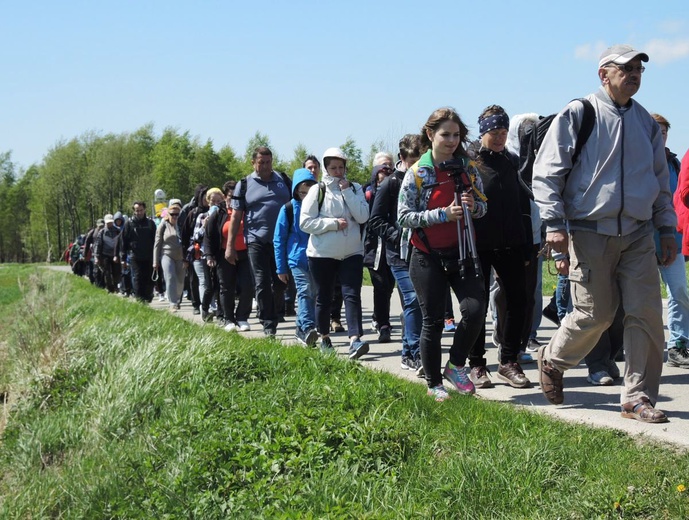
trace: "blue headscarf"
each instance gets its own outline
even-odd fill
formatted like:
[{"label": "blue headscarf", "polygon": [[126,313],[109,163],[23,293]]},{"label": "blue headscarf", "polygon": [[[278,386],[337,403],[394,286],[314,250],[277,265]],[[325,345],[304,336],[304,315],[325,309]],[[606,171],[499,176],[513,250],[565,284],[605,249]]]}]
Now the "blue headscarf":
[{"label": "blue headscarf", "polygon": [[482,136],[486,133],[492,130],[499,129],[509,129],[509,116],[505,113],[499,113],[483,118],[479,117],[478,124],[479,122],[479,136]]}]

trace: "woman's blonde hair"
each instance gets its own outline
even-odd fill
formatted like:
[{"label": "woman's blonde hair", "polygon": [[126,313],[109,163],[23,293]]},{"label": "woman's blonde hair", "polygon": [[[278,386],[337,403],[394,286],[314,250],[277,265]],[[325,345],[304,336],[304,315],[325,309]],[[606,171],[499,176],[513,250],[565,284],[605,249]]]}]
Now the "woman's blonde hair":
[{"label": "woman's blonde hair", "polygon": [[213,196],[213,195],[217,194],[224,198],[224,194],[220,188],[214,187],[215,188],[210,188],[206,193],[206,201],[209,206]]}]

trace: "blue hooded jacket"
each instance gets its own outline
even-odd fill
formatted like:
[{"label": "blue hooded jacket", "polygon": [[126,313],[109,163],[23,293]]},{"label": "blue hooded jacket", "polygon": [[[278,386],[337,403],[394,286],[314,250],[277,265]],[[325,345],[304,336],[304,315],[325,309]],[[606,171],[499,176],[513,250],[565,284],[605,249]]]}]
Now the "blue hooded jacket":
[{"label": "blue hooded jacket", "polygon": [[300,184],[304,182],[316,183],[316,179],[308,169],[302,168],[295,171],[293,177],[293,187],[291,204],[293,215],[291,229],[286,212],[288,207],[284,206],[280,209],[273,238],[277,274],[287,274],[292,267],[299,267],[303,269],[308,269],[308,263],[306,252],[310,235],[299,228],[301,205],[301,200],[298,199],[297,192]]}]

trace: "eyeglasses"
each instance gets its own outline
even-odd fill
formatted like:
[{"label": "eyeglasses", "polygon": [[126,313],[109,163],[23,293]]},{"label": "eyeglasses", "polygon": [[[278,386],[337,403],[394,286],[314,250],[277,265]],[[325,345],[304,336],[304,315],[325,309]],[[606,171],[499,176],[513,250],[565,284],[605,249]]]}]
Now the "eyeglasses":
[{"label": "eyeglasses", "polygon": [[635,71],[641,74],[645,71],[645,67],[641,65],[642,66],[633,66],[628,64],[622,65],[621,65],[614,63],[609,63],[609,64],[605,66],[613,66],[617,68],[621,71],[626,73],[630,73],[634,71]]},{"label": "eyeglasses", "polygon": [[169,213],[169,216],[174,217],[178,217],[179,215],[179,213]]}]

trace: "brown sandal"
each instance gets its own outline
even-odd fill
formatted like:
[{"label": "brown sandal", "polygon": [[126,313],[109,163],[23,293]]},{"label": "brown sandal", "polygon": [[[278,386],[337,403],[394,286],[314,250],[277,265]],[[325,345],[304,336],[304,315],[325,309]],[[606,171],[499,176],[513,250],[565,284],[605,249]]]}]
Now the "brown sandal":
[{"label": "brown sandal", "polygon": [[621,416],[624,418],[634,419],[646,423],[663,423],[668,422],[667,416],[661,411],[654,408],[647,397],[643,397],[638,400],[632,402],[626,403],[622,406]]},{"label": "brown sandal", "polygon": [[539,373],[539,381],[542,392],[546,399],[552,404],[558,405],[563,403],[564,399],[563,388],[563,373],[551,366],[543,357],[546,346],[542,346],[538,351],[537,357]]}]

